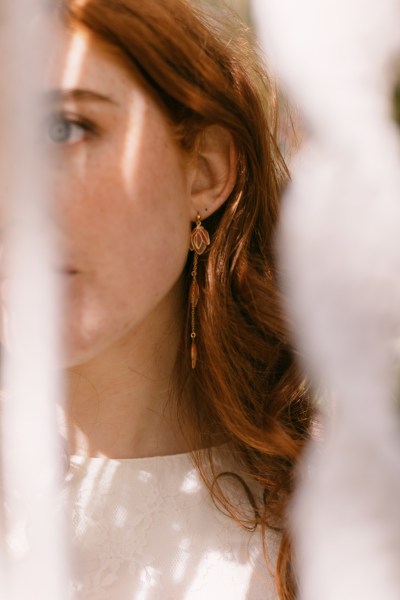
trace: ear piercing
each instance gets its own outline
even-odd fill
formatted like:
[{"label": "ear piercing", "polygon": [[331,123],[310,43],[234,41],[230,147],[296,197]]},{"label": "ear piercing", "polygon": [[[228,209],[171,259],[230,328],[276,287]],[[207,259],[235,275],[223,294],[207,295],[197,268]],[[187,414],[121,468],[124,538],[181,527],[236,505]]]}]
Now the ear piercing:
[{"label": "ear piercing", "polygon": [[191,273],[192,277],[192,281],[189,294],[191,309],[191,361],[192,369],[195,369],[197,362],[198,354],[196,340],[197,336],[196,329],[196,308],[198,304],[200,293],[199,286],[197,282],[198,260],[199,256],[202,255],[210,244],[210,238],[208,233],[202,225],[200,213],[196,215],[196,225],[191,234],[190,241],[190,250],[194,252],[193,268]]}]

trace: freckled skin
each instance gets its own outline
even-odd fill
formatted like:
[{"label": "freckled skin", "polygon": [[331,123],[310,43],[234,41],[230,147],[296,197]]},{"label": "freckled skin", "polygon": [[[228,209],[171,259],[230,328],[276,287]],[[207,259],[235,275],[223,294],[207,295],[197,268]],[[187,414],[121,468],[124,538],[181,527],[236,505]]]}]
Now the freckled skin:
[{"label": "freckled skin", "polygon": [[[54,200],[67,262],[80,272],[67,285],[67,365],[72,366],[89,360],[134,330],[151,315],[165,329],[165,320],[176,312],[178,304],[178,282],[187,257],[191,218],[193,211],[191,204],[188,161],[178,147],[165,117],[151,97],[84,32],[68,33],[60,29],[55,50],[46,70],[45,88],[65,89],[70,87],[94,90],[112,98],[119,106],[68,100],[57,107],[92,119],[101,130],[99,135],[82,134],[83,138],[59,144],[47,139],[53,157],[48,172],[48,181],[51,195]],[[74,75],[71,65],[81,64]]]},{"label": "freckled skin", "polygon": [[[113,99],[113,104],[69,99],[57,102],[48,112],[53,115],[61,112],[66,135],[59,140],[50,127],[43,132],[43,144],[50,158],[46,164],[45,177],[54,205],[54,215],[66,265],[78,273],[65,276],[63,335],[67,386],[67,405],[60,418],[60,432],[65,436],[71,453],[125,458],[177,453],[186,449],[178,423],[169,403],[170,381],[185,313],[181,276],[188,254],[191,224],[197,212],[192,195],[194,172],[192,161],[178,146],[165,116],[149,94],[84,31],[68,32],[45,17],[39,26],[54,33],[54,41],[43,72],[42,90],[79,89],[91,90]],[[78,117],[95,124],[95,134],[69,122]]]},{"label": "freckled skin", "polygon": [[[72,98],[54,100],[45,109],[46,118],[39,138],[47,159],[44,163],[44,179],[54,207],[53,216],[62,251],[64,271],[63,342],[67,401],[60,411],[60,428],[71,454],[127,458],[180,453],[188,449],[171,397],[171,376],[187,311],[188,291],[182,287],[182,272],[188,256],[191,225],[200,209],[209,215],[219,208],[232,191],[236,176],[236,158],[231,138],[223,129],[210,127],[195,154],[187,156],[178,145],[165,115],[135,77],[122,68],[86,30],[68,31],[48,15],[35,20],[33,35],[52,36],[43,63],[39,92],[75,90],[89,90],[110,98],[112,103]],[[179,402],[183,406],[189,399],[180,397]],[[190,361],[190,356],[178,359]]]}]

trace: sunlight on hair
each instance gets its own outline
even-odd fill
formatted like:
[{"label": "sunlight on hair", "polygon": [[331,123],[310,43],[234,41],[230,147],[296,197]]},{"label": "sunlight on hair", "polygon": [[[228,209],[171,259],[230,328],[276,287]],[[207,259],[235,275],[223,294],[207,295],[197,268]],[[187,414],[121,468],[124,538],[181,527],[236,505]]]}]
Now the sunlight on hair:
[{"label": "sunlight on hair", "polygon": [[292,518],[295,532],[303,600],[377,600],[397,600],[400,596],[400,513],[400,430],[397,410],[393,401],[395,385],[394,344],[400,333],[400,243],[400,140],[392,115],[392,92],[396,73],[392,70],[400,55],[400,6],[397,0],[384,0],[379,3],[360,0],[338,0],[334,3],[310,1],[253,0],[254,12],[265,49],[294,100],[299,103],[309,128],[311,138],[295,161],[293,179],[284,201],[279,250],[291,315],[296,325],[296,339],[312,382],[322,384],[331,392],[328,412],[336,415],[333,422],[327,420],[323,448],[310,448]]}]

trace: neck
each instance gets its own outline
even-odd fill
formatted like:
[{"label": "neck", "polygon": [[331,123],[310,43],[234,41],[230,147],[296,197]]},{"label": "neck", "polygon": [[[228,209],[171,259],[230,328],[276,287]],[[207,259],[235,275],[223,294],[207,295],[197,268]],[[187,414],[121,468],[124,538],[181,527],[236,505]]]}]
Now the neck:
[{"label": "neck", "polygon": [[130,458],[174,454],[188,451],[179,427],[176,415],[176,405],[171,396],[171,382],[181,328],[176,319],[166,319],[161,327],[162,312],[158,309],[157,318],[150,318],[107,350],[87,363],[69,369],[67,373],[68,398],[62,428],[68,442],[70,453],[88,456],[104,456],[112,458]]}]

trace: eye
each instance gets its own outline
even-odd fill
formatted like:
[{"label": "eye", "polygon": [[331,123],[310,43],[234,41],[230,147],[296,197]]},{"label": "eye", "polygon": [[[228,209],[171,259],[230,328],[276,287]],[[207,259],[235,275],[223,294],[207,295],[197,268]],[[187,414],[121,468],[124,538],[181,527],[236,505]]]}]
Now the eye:
[{"label": "eye", "polygon": [[50,118],[47,124],[47,136],[50,141],[55,144],[73,144],[82,141],[85,137],[86,133],[91,129],[89,125],[83,121],[62,115],[58,115]]}]

